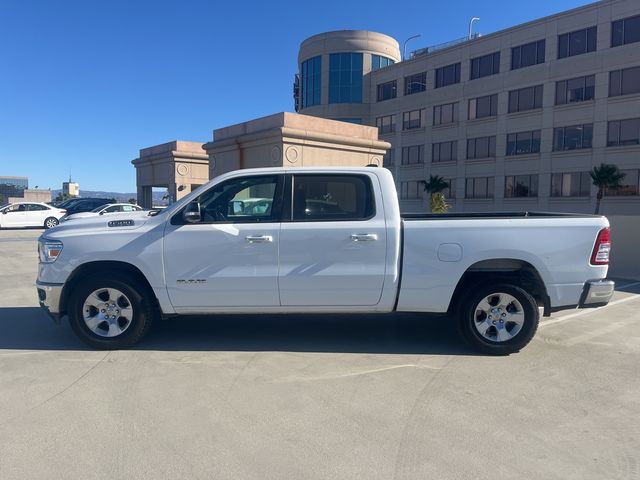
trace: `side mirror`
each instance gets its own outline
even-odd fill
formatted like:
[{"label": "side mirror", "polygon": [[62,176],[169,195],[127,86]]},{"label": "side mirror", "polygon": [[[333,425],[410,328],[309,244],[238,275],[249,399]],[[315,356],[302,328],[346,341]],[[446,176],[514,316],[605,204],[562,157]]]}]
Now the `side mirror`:
[{"label": "side mirror", "polygon": [[99,212],[99,215],[104,215],[104,213],[106,212],[103,211]]},{"label": "side mirror", "polygon": [[190,223],[199,223],[202,219],[200,205],[197,201],[189,203],[183,212],[183,218],[185,222]]}]

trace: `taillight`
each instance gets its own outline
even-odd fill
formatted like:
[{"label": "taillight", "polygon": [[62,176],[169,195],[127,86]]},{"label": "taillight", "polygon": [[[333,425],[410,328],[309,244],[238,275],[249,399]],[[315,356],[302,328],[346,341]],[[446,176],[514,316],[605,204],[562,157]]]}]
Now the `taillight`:
[{"label": "taillight", "polygon": [[599,231],[594,247],[591,258],[591,265],[605,265],[609,263],[609,256],[611,245],[611,241],[610,228],[606,227]]}]

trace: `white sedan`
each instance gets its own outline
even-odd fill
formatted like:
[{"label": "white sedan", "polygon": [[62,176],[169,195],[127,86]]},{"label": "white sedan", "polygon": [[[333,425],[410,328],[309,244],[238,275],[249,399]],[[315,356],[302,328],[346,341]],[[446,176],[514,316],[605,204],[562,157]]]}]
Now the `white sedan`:
[{"label": "white sedan", "polygon": [[89,212],[82,212],[70,215],[64,218],[63,221],[66,221],[84,218],[88,218],[111,213],[121,213],[142,211],[144,209],[137,205],[126,203],[118,203],[116,204],[106,204],[96,208]]},{"label": "white sedan", "polygon": [[59,222],[61,218],[65,215],[66,211],[43,203],[29,202],[23,202],[10,204],[4,207],[0,208],[0,228],[27,227],[43,227],[47,229],[55,227]]}]

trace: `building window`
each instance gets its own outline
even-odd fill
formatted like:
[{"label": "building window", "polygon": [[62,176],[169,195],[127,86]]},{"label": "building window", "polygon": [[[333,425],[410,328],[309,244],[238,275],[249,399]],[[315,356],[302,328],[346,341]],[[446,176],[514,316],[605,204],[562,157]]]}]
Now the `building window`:
[{"label": "building window", "polygon": [[537,197],[538,183],[538,175],[516,175],[514,176],[507,176],[505,179],[505,198]]},{"label": "building window", "polygon": [[511,70],[527,67],[533,65],[544,63],[545,59],[545,40],[541,40],[529,43],[512,48],[511,53]]},{"label": "building window", "polygon": [[529,87],[511,91],[509,93],[509,113],[525,111],[540,108],[542,107],[543,85],[539,85],[537,86]]},{"label": "building window", "polygon": [[402,165],[410,165],[421,164],[424,162],[423,155],[423,145],[413,145],[415,146],[402,147]]},{"label": "building window", "polygon": [[426,89],[426,72],[416,74],[405,77],[405,95],[409,95],[425,91]]},{"label": "building window", "polygon": [[496,147],[496,136],[488,136],[486,137],[480,137],[467,140],[467,159],[478,159],[495,157]]},{"label": "building window", "polygon": [[403,200],[422,200],[424,195],[424,189],[419,181],[408,181],[404,182],[401,182],[400,197]]},{"label": "building window", "polygon": [[403,130],[417,129],[423,127],[422,116],[423,110],[413,110],[415,111],[403,112]]},{"label": "building window", "polygon": [[496,52],[494,53],[471,59],[470,64],[470,80],[476,79],[496,74],[500,72],[500,52]]},{"label": "building window", "polygon": [[373,54],[371,57],[372,61],[371,70],[374,71],[394,64],[395,62],[393,59],[378,55]]},{"label": "building window", "polygon": [[608,135],[607,146],[619,146],[636,145],[640,144],[640,118],[635,118],[633,119],[629,119],[614,121],[609,121],[608,126]]},{"label": "building window", "polygon": [[466,178],[465,185],[465,198],[470,199],[489,199],[494,197],[494,177],[476,177],[474,178]]},{"label": "building window", "polygon": [[640,15],[630,17],[612,22],[612,29],[611,46],[615,47],[632,43],[639,42],[640,40]]},{"label": "building window", "polygon": [[451,178],[449,179],[445,179],[445,182],[447,182],[448,186],[445,190],[441,191],[446,199],[455,199],[456,197],[456,179]]},{"label": "building window", "polygon": [[569,57],[586,53],[596,51],[597,28],[596,26],[579,30],[560,35],[558,37],[558,59]]},{"label": "building window", "polygon": [[397,94],[397,80],[392,81],[377,85],[377,100],[378,102],[396,98]]},{"label": "building window", "polygon": [[386,168],[391,168],[395,166],[395,148],[391,148],[384,154],[383,159],[383,166]]},{"label": "building window", "polygon": [[609,87],[609,95],[610,97],[640,93],[640,66],[612,71],[610,72]]},{"label": "building window", "polygon": [[395,115],[386,115],[388,116],[376,117],[376,125],[378,128],[380,134],[384,134],[391,133],[395,132]]},{"label": "building window", "polygon": [[460,83],[460,63],[456,63],[436,69],[435,74],[436,79],[435,84],[435,88],[439,88],[454,84]]},{"label": "building window", "polygon": [[506,156],[540,153],[540,148],[541,130],[535,130],[533,131],[529,131],[507,134],[507,145]]},{"label": "building window", "polygon": [[434,143],[432,146],[432,162],[434,163],[454,161],[457,161],[457,141],[451,141],[447,142]]},{"label": "building window", "polygon": [[590,195],[591,178],[588,172],[573,172],[571,173],[554,173],[551,177],[551,197],[582,197]]},{"label": "building window", "polygon": [[582,125],[577,125],[554,128],[554,136],[553,151],[560,151],[592,148],[593,128],[593,124],[586,124]]},{"label": "building window", "polygon": [[452,123],[457,122],[457,102],[452,103],[434,106],[433,115],[433,125],[439,125]]},{"label": "building window", "polygon": [[302,83],[302,108],[304,108],[321,104],[321,56],[317,56],[302,62]]},{"label": "building window", "polygon": [[640,194],[639,173],[640,171],[636,169],[637,170],[621,170],[621,173],[625,173],[625,177],[621,181],[621,187],[617,189],[605,189],[605,196],[637,196]]},{"label": "building window", "polygon": [[337,53],[335,54],[330,54],[329,89],[329,103],[333,104],[338,103],[362,103],[363,63],[363,53]]},{"label": "building window", "polygon": [[577,102],[593,100],[595,88],[595,75],[590,75],[556,82],[556,95],[555,104],[560,105]]},{"label": "building window", "polygon": [[494,94],[472,99],[469,100],[468,116],[469,120],[497,116],[498,94]]}]

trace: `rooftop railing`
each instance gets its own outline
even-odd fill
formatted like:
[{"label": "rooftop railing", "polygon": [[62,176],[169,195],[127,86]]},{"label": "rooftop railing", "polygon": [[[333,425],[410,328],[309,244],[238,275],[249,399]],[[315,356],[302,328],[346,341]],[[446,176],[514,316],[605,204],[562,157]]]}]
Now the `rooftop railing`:
[{"label": "rooftop railing", "polygon": [[462,38],[460,38],[444,43],[415,50],[410,53],[410,59],[434,53],[441,50],[475,40],[482,35],[478,33],[474,33],[470,37],[466,36]]}]

